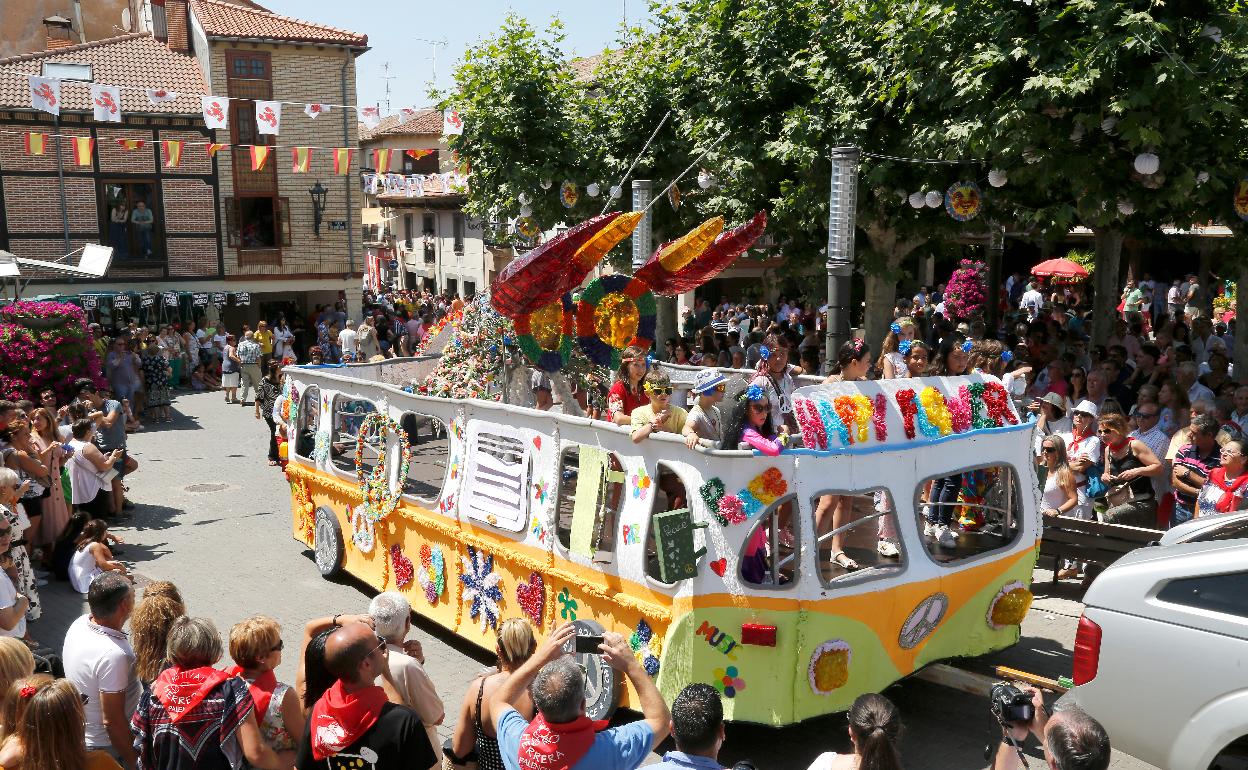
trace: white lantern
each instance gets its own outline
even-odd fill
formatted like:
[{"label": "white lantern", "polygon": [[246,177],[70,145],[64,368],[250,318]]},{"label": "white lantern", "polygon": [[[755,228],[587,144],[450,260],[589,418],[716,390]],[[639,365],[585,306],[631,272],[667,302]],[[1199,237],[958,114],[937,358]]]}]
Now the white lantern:
[{"label": "white lantern", "polygon": [[908,199],[908,195],[905,190],[896,190],[895,193],[900,203],[906,203]]},{"label": "white lantern", "polygon": [[618,185],[614,185],[610,188],[609,192],[611,199],[617,199],[621,198],[622,194],[622,188]]},{"label": "white lantern", "polygon": [[925,202],[928,208],[937,208],[941,206],[943,202],[943,194],[938,191],[929,191],[925,197]]},{"label": "white lantern", "polygon": [[547,178],[543,178],[540,182],[540,185],[543,190],[549,190],[553,183],[551,179]]},{"label": "white lantern", "polygon": [[1134,161],[1134,169],[1139,173],[1146,176],[1154,174],[1159,170],[1160,162],[1158,156],[1150,152],[1138,154]]},{"label": "white lantern", "polygon": [[1034,164],[1039,162],[1042,160],[1042,156],[1031,148],[1025,148],[1022,153],[1024,161],[1029,164]]},{"label": "white lantern", "polygon": [[1101,122],[1101,128],[1104,133],[1109,134],[1113,134],[1116,128],[1118,122],[1118,118],[1112,116],[1105,119]]},{"label": "white lantern", "polygon": [[1134,204],[1129,200],[1119,200],[1117,204],[1117,211],[1124,216],[1129,216],[1134,213]]},{"label": "white lantern", "polygon": [[1205,171],[1200,171],[1196,176],[1196,182],[1198,185],[1202,185],[1206,183],[1210,180],[1210,176],[1209,172]]},{"label": "white lantern", "polygon": [[699,172],[697,179],[697,183],[701,189],[707,189],[714,184],[714,176],[706,171],[704,170]]},{"label": "white lantern", "polygon": [[526,192],[521,192],[517,197],[518,202],[523,206],[531,203],[531,198]]},{"label": "white lantern", "polygon": [[1008,175],[1006,171],[998,169],[994,169],[989,172],[988,179],[989,183],[992,187],[999,188],[1005,186],[1008,181]]},{"label": "white lantern", "polygon": [[1081,142],[1085,134],[1086,130],[1082,123],[1076,122],[1074,127],[1070,136],[1071,141],[1077,144]]},{"label": "white lantern", "polygon": [[1210,40],[1215,44],[1219,44],[1222,40],[1223,35],[1222,31],[1219,27],[1212,25],[1206,25],[1201,31],[1200,36]]},{"label": "white lantern", "polygon": [[531,216],[532,212],[531,206],[527,204],[521,206],[520,211],[520,216],[523,218]]},{"label": "white lantern", "polygon": [[923,193],[919,192],[913,192],[908,197],[908,201],[911,207],[915,209],[921,209],[925,204],[925,197]]},{"label": "white lantern", "polygon": [[600,193],[600,188],[599,184],[595,183],[591,183],[586,186],[586,192],[589,197],[593,198],[597,198]]}]

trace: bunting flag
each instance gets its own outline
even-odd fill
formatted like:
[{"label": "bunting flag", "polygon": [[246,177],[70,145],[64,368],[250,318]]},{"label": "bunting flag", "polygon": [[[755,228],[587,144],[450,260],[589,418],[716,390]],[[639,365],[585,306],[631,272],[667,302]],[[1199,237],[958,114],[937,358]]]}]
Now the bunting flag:
[{"label": "bunting flag", "polygon": [[373,107],[358,106],[357,109],[358,120],[371,130],[376,128],[380,122],[380,115],[379,108]]},{"label": "bunting flag", "polygon": [[334,166],[334,173],[337,175],[348,175],[353,154],[353,150],[349,148],[336,148],[333,150],[334,156],[333,162]]},{"label": "bunting flag", "polygon": [[121,87],[92,83],[90,89],[94,120],[101,122],[121,122],[120,97]]},{"label": "bunting flag", "polygon": [[378,174],[386,174],[389,170],[391,163],[393,152],[391,149],[378,149],[373,151],[374,167]]},{"label": "bunting flag", "polygon": [[201,96],[201,110],[207,129],[224,129],[228,127],[228,119],[229,101],[228,97],[212,96]]},{"label": "bunting flag", "polygon": [[163,140],[162,145],[166,168],[176,168],[180,166],[182,150],[184,145],[184,141],[168,140]]},{"label": "bunting flag", "polygon": [[249,149],[252,171],[259,171],[263,169],[269,155],[271,147],[265,146],[251,145]]},{"label": "bunting flag", "polygon": [[411,119],[416,116],[418,110],[413,107],[403,107],[405,108],[400,108],[400,112],[403,117],[403,120],[406,121]]},{"label": "bunting flag", "polygon": [[444,110],[443,135],[462,135],[464,126],[462,118],[458,110],[448,108]]},{"label": "bunting flag", "polygon": [[76,164],[80,166],[87,166],[92,165],[92,157],[95,140],[90,137],[71,137],[73,146],[73,154]]},{"label": "bunting flag", "polygon": [[132,151],[142,149],[145,145],[145,140],[141,139],[115,139],[118,146],[127,151]]},{"label": "bunting flag", "polygon": [[149,103],[153,105],[175,101],[179,95],[178,93],[161,88],[150,88],[145,90]]},{"label": "bunting flag", "polygon": [[292,173],[304,173],[308,172],[312,155],[312,148],[308,147],[291,147],[292,167]]},{"label": "bunting flag", "polygon": [[32,105],[35,109],[59,116],[61,107],[60,91],[61,81],[56,78],[46,78],[32,75],[28,77],[29,90],[31,95]]},{"label": "bunting flag", "polygon": [[330,112],[331,110],[330,106],[322,103],[309,103],[305,105],[304,112],[310,119],[315,119],[321,115]]},{"label": "bunting flag", "polygon": [[434,149],[407,149],[404,154],[411,158],[415,161],[417,161],[434,153]]},{"label": "bunting flag", "polygon": [[281,111],[281,101],[256,100],[255,104],[257,132],[262,135],[277,135],[280,129]]},{"label": "bunting flag", "polygon": [[46,149],[47,135],[42,133],[26,133],[24,139],[25,149],[28,155],[44,155]]},{"label": "bunting flag", "polygon": [[208,143],[206,147],[207,154],[209,158],[214,157],[217,152],[224,148],[228,147],[229,145],[225,143]]}]

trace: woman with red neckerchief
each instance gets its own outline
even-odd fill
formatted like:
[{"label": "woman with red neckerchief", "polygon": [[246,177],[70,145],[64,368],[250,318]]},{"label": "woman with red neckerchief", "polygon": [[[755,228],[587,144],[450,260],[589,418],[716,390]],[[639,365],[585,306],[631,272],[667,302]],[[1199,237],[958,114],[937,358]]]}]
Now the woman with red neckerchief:
[{"label": "woman with red neckerchief", "polygon": [[238,623],[231,629],[229,639],[229,653],[236,665],[230,672],[246,681],[255,705],[256,719],[265,743],[276,752],[294,751],[297,738],[304,733],[305,719],[295,689],[277,680],[274,671],[281,664],[283,647],[280,624],[268,617],[254,616]]},{"label": "woman with red neckerchief", "polygon": [[1248,446],[1248,442],[1243,439],[1231,439],[1220,447],[1220,466],[1211,470],[1207,481],[1203,486],[1197,502],[1196,517],[1226,513],[1248,509]]},{"label": "woman with red neckerchief", "polygon": [[1108,523],[1150,528],[1156,525],[1157,500],[1150,478],[1162,474],[1162,464],[1155,454],[1144,442],[1129,437],[1125,416],[1118,414],[1107,414],[1100,417],[1098,434],[1104,446],[1104,472],[1102,479],[1107,489],[1106,495],[1109,506],[1101,518]]}]

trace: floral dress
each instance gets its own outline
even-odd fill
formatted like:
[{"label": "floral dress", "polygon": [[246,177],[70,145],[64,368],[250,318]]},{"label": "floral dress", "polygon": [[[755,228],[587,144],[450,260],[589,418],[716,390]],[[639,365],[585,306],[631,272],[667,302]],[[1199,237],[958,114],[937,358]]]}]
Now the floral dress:
[{"label": "floral dress", "polygon": [[168,361],[160,354],[145,354],[142,358],[142,366],[147,393],[147,407],[154,407],[168,406],[171,402],[171,396],[168,384]]},{"label": "floral dress", "polygon": [[286,751],[295,749],[295,739],[286,728],[282,711],[283,701],[287,691],[291,689],[289,685],[279,682],[273,691],[269,705],[259,726],[262,737],[266,744],[275,751]]},{"label": "floral dress", "polygon": [[[38,594],[36,579],[25,545],[12,545],[6,554],[0,555],[0,565],[6,569],[10,566],[16,569],[17,578],[13,581],[18,592],[28,597],[30,604],[27,614],[27,619],[33,621],[41,617],[41,606]],[[9,509],[7,506],[0,506],[0,512],[13,530],[15,542],[19,536],[31,523],[22,512]]]}]

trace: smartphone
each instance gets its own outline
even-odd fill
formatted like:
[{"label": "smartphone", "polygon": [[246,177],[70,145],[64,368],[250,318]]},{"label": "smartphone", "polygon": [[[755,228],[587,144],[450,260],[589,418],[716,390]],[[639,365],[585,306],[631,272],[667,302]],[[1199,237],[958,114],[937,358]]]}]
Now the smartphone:
[{"label": "smartphone", "polygon": [[599,635],[578,635],[575,639],[575,645],[574,649],[576,653],[600,654],[600,646],[603,642],[603,636]]}]

